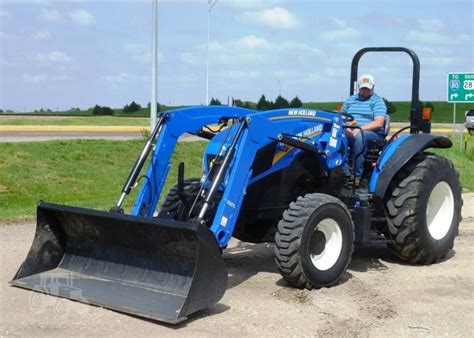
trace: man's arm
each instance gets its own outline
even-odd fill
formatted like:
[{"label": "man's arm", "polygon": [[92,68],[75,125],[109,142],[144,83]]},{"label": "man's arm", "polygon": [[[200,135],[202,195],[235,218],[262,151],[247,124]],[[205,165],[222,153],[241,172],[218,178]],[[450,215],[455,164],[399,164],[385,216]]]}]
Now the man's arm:
[{"label": "man's arm", "polygon": [[373,121],[362,126],[361,129],[367,131],[376,131],[384,127],[385,120],[385,116],[375,116]]}]

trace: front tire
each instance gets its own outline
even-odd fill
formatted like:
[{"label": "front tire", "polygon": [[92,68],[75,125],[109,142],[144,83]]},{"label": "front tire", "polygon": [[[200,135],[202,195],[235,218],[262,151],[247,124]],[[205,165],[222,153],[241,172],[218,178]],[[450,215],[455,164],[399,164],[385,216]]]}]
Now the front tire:
[{"label": "front tire", "polygon": [[[187,216],[187,212],[189,211],[185,206],[179,196],[178,189],[177,185],[170,189],[160,209],[160,213],[163,213],[172,217],[173,219],[185,221]],[[199,191],[200,187],[200,178],[192,178],[190,179],[184,180],[183,187],[183,192],[191,197],[196,196]]]},{"label": "front tire", "polygon": [[454,244],[454,239],[457,234],[461,217],[462,200],[461,195],[461,187],[458,174],[450,160],[434,154],[424,153],[414,157],[395,177],[391,185],[386,198],[387,224],[387,230],[388,244],[393,253],[403,260],[417,264],[431,264],[443,259]]},{"label": "front tire", "polygon": [[354,247],[354,231],[350,212],[340,200],[330,195],[315,193],[299,197],[296,201],[291,203],[289,207],[283,214],[283,218],[278,225],[278,230],[275,236],[275,244],[274,251],[276,264],[282,276],[290,285],[300,288],[324,287],[336,284],[345,272],[349,264]]}]

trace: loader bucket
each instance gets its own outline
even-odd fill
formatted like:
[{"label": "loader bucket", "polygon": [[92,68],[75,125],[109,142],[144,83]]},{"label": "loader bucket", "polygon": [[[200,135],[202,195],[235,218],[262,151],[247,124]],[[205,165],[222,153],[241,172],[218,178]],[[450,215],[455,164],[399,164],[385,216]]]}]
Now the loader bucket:
[{"label": "loader bucket", "polygon": [[188,315],[217,303],[223,295],[227,285],[227,272],[218,246],[213,234],[204,226],[199,224],[147,218],[41,202],[37,209],[37,227],[34,241],[26,259],[11,282],[12,285],[107,308],[168,323],[177,323],[186,319]]}]

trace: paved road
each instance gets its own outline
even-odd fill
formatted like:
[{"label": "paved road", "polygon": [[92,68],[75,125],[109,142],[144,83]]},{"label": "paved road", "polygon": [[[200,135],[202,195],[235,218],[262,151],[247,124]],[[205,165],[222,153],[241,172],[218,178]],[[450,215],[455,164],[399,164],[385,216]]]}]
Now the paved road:
[{"label": "paved road", "polygon": [[[54,140],[65,139],[98,139],[121,140],[138,139],[142,137],[145,127],[121,126],[16,126],[0,125],[0,142],[30,142]],[[452,132],[452,127],[445,124],[433,124],[432,133],[447,134]],[[390,131],[394,132],[407,124],[393,123]],[[201,139],[190,135],[184,135],[182,140],[187,141],[193,141]]]},{"label": "paved road", "polygon": [[[55,140],[82,139],[96,139],[119,140],[139,139],[143,137],[142,131],[85,131],[87,130],[79,131],[40,131],[23,130],[13,131],[4,131],[0,130],[0,143],[5,142],[31,142]],[[187,134],[186,134],[179,140],[186,141],[204,140],[201,138]]]}]

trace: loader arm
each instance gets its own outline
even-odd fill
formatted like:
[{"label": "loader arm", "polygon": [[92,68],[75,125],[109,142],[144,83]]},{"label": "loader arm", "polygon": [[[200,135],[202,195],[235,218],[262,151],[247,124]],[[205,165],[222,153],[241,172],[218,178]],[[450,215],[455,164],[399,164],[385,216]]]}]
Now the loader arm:
[{"label": "loader arm", "polygon": [[169,170],[171,166],[171,158],[177,143],[180,136],[186,133],[197,135],[203,126],[218,123],[224,119],[238,119],[244,115],[248,115],[253,111],[241,108],[222,106],[211,106],[207,107],[194,107],[175,110],[163,113],[164,122],[160,132],[157,136],[150,164],[146,173],[144,182],[138,194],[131,212],[132,215],[148,217],[152,217],[154,213]]}]

